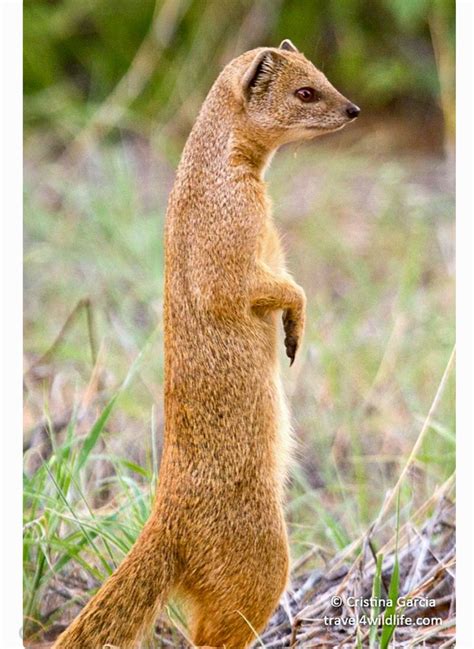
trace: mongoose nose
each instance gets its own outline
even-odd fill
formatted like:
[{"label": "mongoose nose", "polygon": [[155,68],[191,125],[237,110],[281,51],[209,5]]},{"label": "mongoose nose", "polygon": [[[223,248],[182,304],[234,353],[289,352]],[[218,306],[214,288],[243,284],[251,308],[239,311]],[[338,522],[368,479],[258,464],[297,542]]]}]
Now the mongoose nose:
[{"label": "mongoose nose", "polygon": [[346,112],[347,116],[351,119],[355,119],[359,114],[360,112],[360,108],[354,104],[350,103],[346,108]]}]

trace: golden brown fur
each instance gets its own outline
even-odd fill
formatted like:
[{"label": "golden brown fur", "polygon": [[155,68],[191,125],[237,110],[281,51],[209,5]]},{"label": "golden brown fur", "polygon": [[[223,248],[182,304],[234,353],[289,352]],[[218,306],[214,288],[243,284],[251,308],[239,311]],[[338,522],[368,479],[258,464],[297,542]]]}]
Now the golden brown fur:
[{"label": "golden brown fur", "polygon": [[[209,93],[185,147],[169,203],[166,230],[165,335],[165,443],[156,500],[151,517],[127,558],[55,644],[56,649],[94,649],[107,643],[124,649],[139,646],[141,636],[149,629],[162,604],[172,594],[183,598],[189,611],[191,634],[195,645],[243,649],[266,624],[287,584],[289,555],[282,500],[289,444],[288,418],[279,381],[277,350],[279,319],[283,313],[286,352],[292,361],[304,332],[305,294],[286,272],[279,239],[271,217],[262,173],[272,154],[284,142],[309,138],[348,123],[348,102],[306,58],[285,41],[282,48],[260,48],[241,55],[224,69]],[[319,101],[304,103],[295,96],[295,91],[308,86],[317,88]]]}]

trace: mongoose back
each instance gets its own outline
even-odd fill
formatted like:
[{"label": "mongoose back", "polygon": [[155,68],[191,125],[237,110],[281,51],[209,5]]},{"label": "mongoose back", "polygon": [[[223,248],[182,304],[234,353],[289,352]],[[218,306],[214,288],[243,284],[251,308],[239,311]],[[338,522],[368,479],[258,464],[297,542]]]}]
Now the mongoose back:
[{"label": "mongoose back", "polygon": [[182,598],[188,612],[191,637],[196,646],[245,649],[263,629],[286,587],[289,567],[288,542],[282,507],[284,481],[291,448],[288,416],[280,383],[277,353],[278,329],[281,315],[287,355],[292,363],[304,331],[305,294],[286,271],[280,242],[270,212],[263,175],[272,154],[282,143],[310,138],[341,128],[358,115],[359,109],[338,92],[316,68],[287,40],[277,48],[260,48],[244,53],[226,66],[210,90],[186,144],[169,201],[166,223],[165,322],[165,421],[164,446],[156,498],[150,518],[128,556],[53,646],[59,649],[94,649],[106,645],[125,649],[140,647],[162,605],[171,596]]}]

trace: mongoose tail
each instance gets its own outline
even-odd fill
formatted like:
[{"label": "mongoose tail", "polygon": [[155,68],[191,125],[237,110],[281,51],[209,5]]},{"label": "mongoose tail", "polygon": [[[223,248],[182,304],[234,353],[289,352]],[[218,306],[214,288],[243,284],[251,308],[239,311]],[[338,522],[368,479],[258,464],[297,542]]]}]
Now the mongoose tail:
[{"label": "mongoose tail", "polygon": [[119,567],[84,608],[76,619],[59,637],[53,645],[53,649],[100,649],[104,646],[116,647],[122,649],[138,649],[137,639],[150,629],[164,602],[168,597],[175,579],[176,565],[167,542],[168,536],[152,517]]}]

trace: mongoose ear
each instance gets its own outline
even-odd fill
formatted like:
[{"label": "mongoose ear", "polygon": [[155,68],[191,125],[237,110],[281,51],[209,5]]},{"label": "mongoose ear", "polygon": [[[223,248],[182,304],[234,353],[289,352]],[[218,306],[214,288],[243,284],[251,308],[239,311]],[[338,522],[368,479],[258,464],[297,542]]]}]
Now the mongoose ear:
[{"label": "mongoose ear", "polygon": [[267,89],[276,70],[277,57],[274,50],[267,49],[262,51],[257,54],[247,70],[244,74],[242,80],[242,87],[245,98],[248,99],[253,92],[263,92]]},{"label": "mongoose ear", "polygon": [[286,51],[294,52],[298,52],[297,48],[295,46],[292,42],[292,41],[288,39],[284,39],[281,43],[279,47],[279,49],[288,50]]}]

